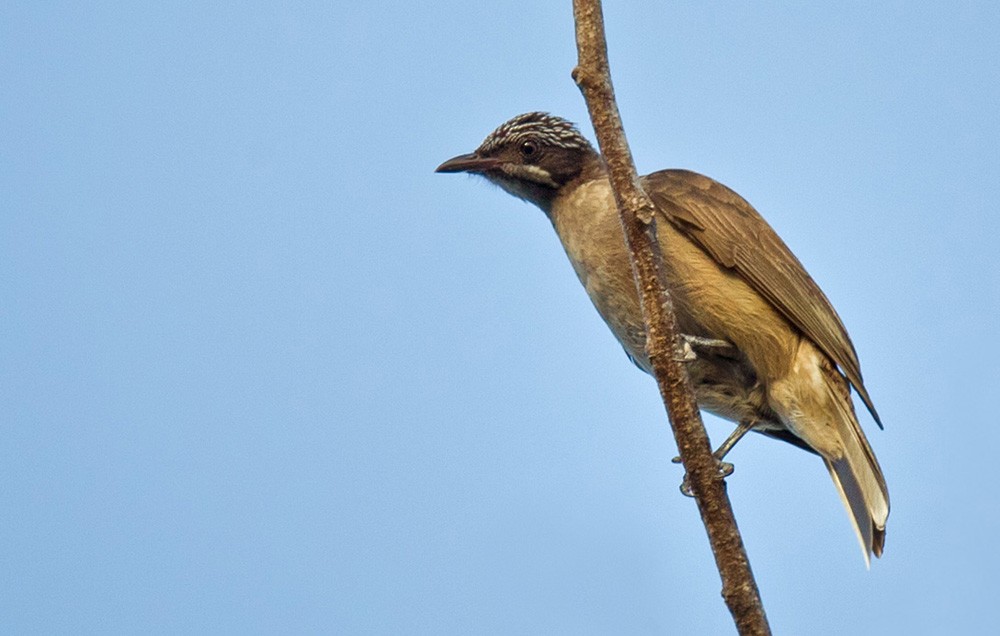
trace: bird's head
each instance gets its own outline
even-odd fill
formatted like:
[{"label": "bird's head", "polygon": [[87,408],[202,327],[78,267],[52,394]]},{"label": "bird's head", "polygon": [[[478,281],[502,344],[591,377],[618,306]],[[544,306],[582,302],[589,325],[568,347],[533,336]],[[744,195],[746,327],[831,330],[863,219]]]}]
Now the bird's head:
[{"label": "bird's head", "polygon": [[513,195],[533,203],[547,211],[552,201],[563,187],[578,177],[586,169],[600,166],[599,156],[590,143],[573,124],[561,118],[540,112],[531,112],[514,117],[494,130],[473,153],[456,156],[440,165],[435,171],[444,173],[463,172],[481,175]]}]

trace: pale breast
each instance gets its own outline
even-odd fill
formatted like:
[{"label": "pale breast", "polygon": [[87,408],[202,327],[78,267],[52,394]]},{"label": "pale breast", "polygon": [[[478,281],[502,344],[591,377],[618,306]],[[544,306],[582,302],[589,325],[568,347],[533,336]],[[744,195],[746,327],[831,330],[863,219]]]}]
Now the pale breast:
[{"label": "pale breast", "polygon": [[636,361],[648,369],[645,353],[645,330],[631,269],[618,219],[612,192],[607,181],[596,181],[582,185],[570,194],[555,201],[550,214],[550,218],[577,275],[599,313],[617,338]]},{"label": "pale breast", "polygon": [[[781,315],[740,278],[718,264],[700,248],[661,219],[658,228],[669,287],[681,332],[728,340],[744,353],[762,379],[783,377],[793,357],[799,335]],[[628,257],[610,185],[605,179],[584,184],[554,202],[550,217],[576,273],[601,316],[634,359],[648,369],[645,353],[645,331]]]}]

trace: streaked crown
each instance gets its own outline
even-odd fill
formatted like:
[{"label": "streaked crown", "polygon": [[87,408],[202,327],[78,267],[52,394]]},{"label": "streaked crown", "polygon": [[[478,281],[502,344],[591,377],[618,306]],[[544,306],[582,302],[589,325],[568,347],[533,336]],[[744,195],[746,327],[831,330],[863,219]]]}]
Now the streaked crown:
[{"label": "streaked crown", "polygon": [[532,112],[519,115],[502,124],[483,140],[476,153],[482,156],[489,155],[504,147],[515,145],[524,141],[532,141],[547,146],[569,149],[592,150],[591,144],[580,132],[574,124],[562,118],[543,112]]}]

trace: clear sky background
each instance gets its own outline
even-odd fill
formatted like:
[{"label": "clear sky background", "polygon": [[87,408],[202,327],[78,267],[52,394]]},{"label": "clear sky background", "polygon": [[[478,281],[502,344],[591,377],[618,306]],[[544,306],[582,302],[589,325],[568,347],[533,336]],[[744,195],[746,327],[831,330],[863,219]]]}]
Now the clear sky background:
[{"label": "clear sky background", "polygon": [[[591,136],[584,103],[569,75],[576,58],[570,2],[460,1],[425,3],[3,3],[0,23],[0,633],[137,633],[716,634],[733,632],[695,504],[677,492],[683,470],[669,462],[676,451],[654,383],[631,365],[588,301],[542,213],[473,178],[433,174],[440,161],[473,148],[498,124],[519,112],[544,109],[576,121]],[[757,435],[737,447],[729,489],[773,628],[780,634],[995,633],[1000,561],[997,481],[1000,291],[996,244],[1000,229],[1000,4],[993,2],[702,3],[633,1],[606,6],[612,64],[621,110],[640,172],[682,166],[713,176],[743,194],[776,228],[831,298],[850,330],[886,431],[862,419],[887,476],[893,504],[885,556],[866,571],[845,512],[818,458]],[[710,434],[719,442],[730,425],[707,417]]]}]

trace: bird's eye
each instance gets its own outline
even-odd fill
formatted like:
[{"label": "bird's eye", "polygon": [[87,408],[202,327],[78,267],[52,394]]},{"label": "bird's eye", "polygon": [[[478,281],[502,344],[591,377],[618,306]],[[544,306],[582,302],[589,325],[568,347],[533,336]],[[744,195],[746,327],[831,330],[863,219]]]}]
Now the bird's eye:
[{"label": "bird's eye", "polygon": [[532,157],[536,155],[538,150],[537,146],[534,142],[530,141],[525,141],[520,145],[519,150],[523,157],[528,158]]}]

